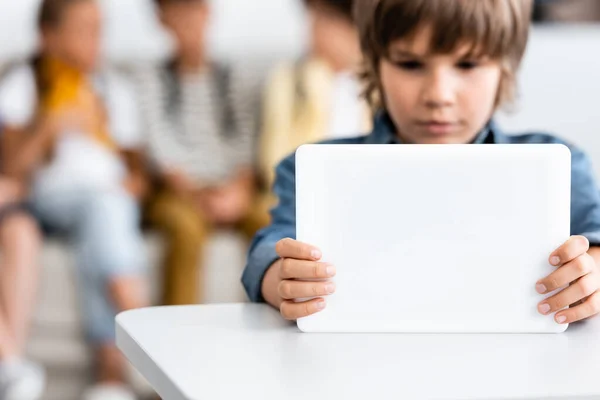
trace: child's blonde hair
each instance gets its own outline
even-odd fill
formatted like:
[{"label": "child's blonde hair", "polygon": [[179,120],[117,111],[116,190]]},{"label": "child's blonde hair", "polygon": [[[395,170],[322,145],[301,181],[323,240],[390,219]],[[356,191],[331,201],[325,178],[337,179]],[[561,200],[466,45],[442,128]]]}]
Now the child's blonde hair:
[{"label": "child's blonde hair", "polygon": [[432,32],[430,47],[432,53],[447,54],[466,44],[470,46],[472,56],[488,56],[502,63],[502,76],[495,106],[499,106],[514,99],[516,84],[515,77],[527,45],[532,9],[532,0],[356,0],[354,15],[359,30],[362,49],[365,57],[363,75],[366,85],[366,97],[374,109],[386,107],[381,103],[382,91],[379,70],[381,60],[387,57],[390,44],[396,40],[406,38],[410,39],[424,28],[431,28]]}]

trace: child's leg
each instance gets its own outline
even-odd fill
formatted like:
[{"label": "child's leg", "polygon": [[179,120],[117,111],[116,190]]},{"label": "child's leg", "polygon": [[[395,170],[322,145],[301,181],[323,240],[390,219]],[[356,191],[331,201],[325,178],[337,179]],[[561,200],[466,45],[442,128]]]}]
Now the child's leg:
[{"label": "child's leg", "polygon": [[36,222],[25,212],[17,212],[5,217],[0,226],[0,247],[2,251],[2,264],[0,268],[0,309],[2,320],[0,330],[3,331],[2,335],[11,337],[14,348],[8,352],[14,352],[13,356],[21,356],[24,350],[28,327],[32,317],[38,281],[38,258],[41,242],[39,231]]},{"label": "child's leg", "polygon": [[203,299],[203,271],[198,270],[202,255],[202,251],[210,230],[208,223],[203,219],[195,207],[185,200],[171,193],[165,191],[157,194],[148,206],[148,218],[152,225],[162,232],[167,245],[163,268],[163,304],[170,305],[196,304]]},{"label": "child's leg", "polygon": [[123,362],[114,343],[114,317],[117,311],[107,294],[106,283],[98,274],[93,274],[89,271],[79,270],[79,285],[85,333],[92,346],[95,353],[96,377],[99,382],[119,383],[124,381],[125,374]]},{"label": "child's leg", "polygon": [[141,231],[139,225],[139,209],[134,199],[122,190],[115,192],[97,193],[89,198],[77,230],[77,245],[82,294],[84,302],[86,321],[86,329],[92,341],[96,344],[98,359],[98,379],[103,382],[122,381],[124,377],[124,361],[114,344],[115,326],[114,318],[117,313],[128,309],[142,307],[148,304],[147,294],[143,270],[145,262],[144,249]]},{"label": "child's leg", "polygon": [[0,364],[7,360],[18,359],[21,355],[19,354],[18,347],[15,343],[13,336],[10,333],[10,329],[7,321],[5,317],[4,312],[0,312]]}]

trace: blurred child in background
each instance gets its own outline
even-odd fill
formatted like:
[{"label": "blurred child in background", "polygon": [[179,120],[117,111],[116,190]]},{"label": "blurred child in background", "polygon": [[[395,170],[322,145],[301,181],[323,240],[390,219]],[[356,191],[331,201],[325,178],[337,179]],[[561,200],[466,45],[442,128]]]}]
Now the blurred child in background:
[{"label": "blurred child in background", "polygon": [[148,207],[148,220],[165,234],[168,246],[164,267],[163,303],[171,305],[195,303],[203,299],[203,274],[199,268],[205,244],[213,228],[227,228],[239,230],[249,239],[260,226],[266,222],[267,214],[254,214],[252,205],[255,200],[255,185],[253,162],[254,115],[245,74],[209,60],[205,44],[210,11],[206,0],[156,0],[160,21],[173,36],[176,46],[174,57],[164,65],[140,72],[140,96],[148,140],[148,149],[158,177],[158,188]]},{"label": "blurred child in background", "polygon": [[265,202],[274,179],[274,170],[279,161],[302,144],[333,138],[345,137],[366,132],[371,128],[371,117],[367,103],[361,97],[362,87],[358,78],[361,56],[358,34],[352,15],[353,0],[303,0],[308,9],[311,25],[311,38],[307,55],[294,63],[283,63],[272,72],[266,87],[260,143],[259,158],[261,180],[264,184],[261,205],[266,206]]},{"label": "blurred child in background", "polygon": [[23,91],[12,106],[20,115],[4,112],[8,127],[6,134],[8,170],[12,177],[31,181],[30,197],[37,216],[50,230],[68,235],[75,246],[86,332],[97,353],[97,384],[86,393],[84,399],[132,399],[133,395],[124,384],[124,361],[114,343],[115,326],[114,319],[117,312],[146,305],[142,270],[144,263],[138,201],[144,196],[145,186],[141,165],[125,154],[113,136],[104,102],[92,77],[98,65],[100,45],[101,17],[99,8],[94,0],[43,0],[41,7],[39,25],[42,47],[31,67],[23,66],[12,71],[3,83],[4,87],[19,87]]}]

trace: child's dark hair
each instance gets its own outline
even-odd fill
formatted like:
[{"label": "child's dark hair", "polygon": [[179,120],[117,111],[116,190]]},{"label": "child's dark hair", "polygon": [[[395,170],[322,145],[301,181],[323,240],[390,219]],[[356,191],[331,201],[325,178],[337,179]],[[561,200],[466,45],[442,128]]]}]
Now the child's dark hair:
[{"label": "child's dark hair", "polygon": [[59,25],[67,9],[74,4],[91,0],[43,0],[40,7],[38,17],[38,29],[43,30],[49,28],[53,28]]},{"label": "child's dark hair", "polygon": [[353,19],[353,14],[354,0],[303,0],[304,4],[308,7],[322,7],[335,12],[348,20],[352,22],[354,18]]},{"label": "child's dark hair", "polygon": [[166,5],[180,3],[185,3],[202,2],[206,0],[154,0],[154,2],[158,8],[162,7]]},{"label": "child's dark hair", "polygon": [[[95,1],[93,0],[43,0],[40,5],[37,22],[37,28],[40,33],[48,29],[52,29],[58,27],[61,23],[66,12],[72,5],[88,1]],[[39,53],[34,56],[31,62],[36,80],[38,93],[43,93],[46,91],[47,85],[42,78],[41,70],[41,66],[43,58],[43,54]]]}]

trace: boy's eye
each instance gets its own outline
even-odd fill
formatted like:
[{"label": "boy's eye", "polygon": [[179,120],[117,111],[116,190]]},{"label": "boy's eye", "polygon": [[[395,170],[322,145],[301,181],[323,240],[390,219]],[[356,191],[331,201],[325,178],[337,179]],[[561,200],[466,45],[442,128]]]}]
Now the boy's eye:
[{"label": "boy's eye", "polygon": [[423,67],[423,63],[413,60],[409,60],[411,61],[406,61],[398,62],[394,63],[400,68],[406,70],[417,70],[422,68]]},{"label": "boy's eye", "polygon": [[458,63],[457,66],[460,69],[466,70],[470,70],[475,68],[479,66],[479,64],[477,61],[471,60],[463,60]]}]

